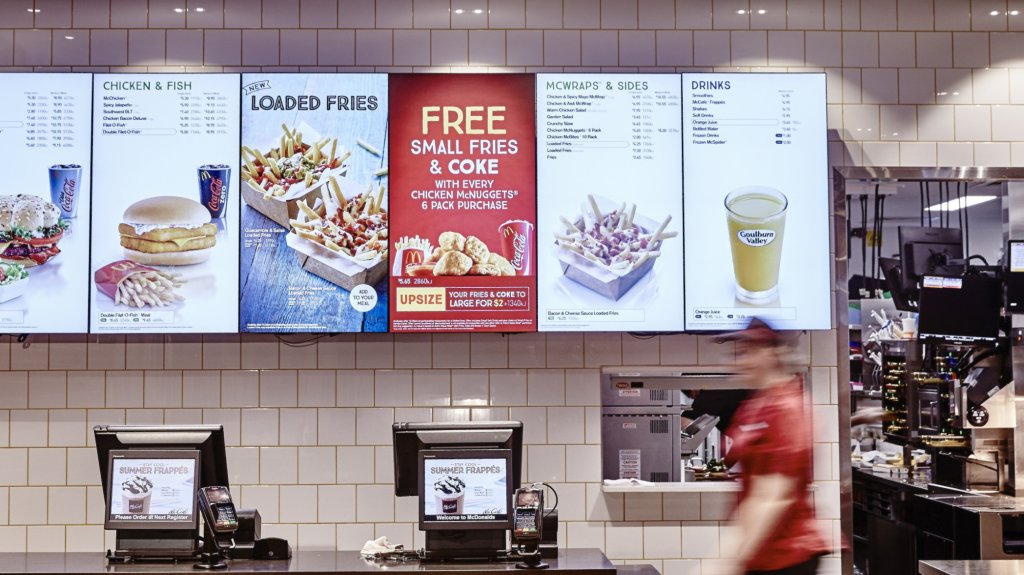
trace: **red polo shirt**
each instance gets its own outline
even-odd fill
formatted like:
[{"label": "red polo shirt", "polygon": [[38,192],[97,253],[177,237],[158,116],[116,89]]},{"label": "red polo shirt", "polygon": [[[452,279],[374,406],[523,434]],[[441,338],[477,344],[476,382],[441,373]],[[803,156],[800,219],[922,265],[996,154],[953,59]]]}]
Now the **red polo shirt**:
[{"label": "red polo shirt", "polygon": [[726,457],[726,465],[740,464],[743,471],[739,500],[740,504],[750,495],[751,477],[780,474],[797,480],[797,499],[784,512],[777,525],[745,566],[748,570],[767,571],[780,569],[800,564],[816,556],[830,552],[831,548],[820,533],[816,525],[808,488],[812,479],[812,445],[809,413],[805,410],[800,379],[794,378],[792,382],[776,388],[760,391],[743,403],[737,412],[727,433],[734,443]]}]

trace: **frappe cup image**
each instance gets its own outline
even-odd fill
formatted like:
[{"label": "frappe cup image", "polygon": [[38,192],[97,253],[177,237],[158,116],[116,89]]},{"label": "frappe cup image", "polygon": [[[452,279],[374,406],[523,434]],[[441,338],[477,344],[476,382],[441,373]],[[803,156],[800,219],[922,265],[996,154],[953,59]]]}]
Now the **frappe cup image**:
[{"label": "frappe cup image", "polygon": [[436,511],[438,515],[443,514],[462,514],[464,509],[465,482],[456,476],[448,475],[434,483]]},{"label": "frappe cup image", "polygon": [[122,482],[122,513],[129,514],[148,514],[150,509],[150,505],[152,494],[153,484],[148,478],[140,476],[135,476],[130,479]]},{"label": "frappe cup image", "polygon": [[726,210],[736,287],[736,297],[742,302],[754,304],[767,303],[777,297],[779,273],[788,200],[783,193],[772,188],[761,186],[748,186],[731,191],[726,197],[724,203]]}]

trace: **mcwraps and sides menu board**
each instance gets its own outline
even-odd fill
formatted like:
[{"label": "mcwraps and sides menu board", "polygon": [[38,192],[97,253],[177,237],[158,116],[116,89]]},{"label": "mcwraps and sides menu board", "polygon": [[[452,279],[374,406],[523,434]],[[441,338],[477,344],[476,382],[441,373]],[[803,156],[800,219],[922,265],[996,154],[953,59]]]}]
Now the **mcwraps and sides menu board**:
[{"label": "mcwraps and sides menu board", "polygon": [[498,331],[535,331],[536,297],[535,262],[536,232],[534,76],[525,74],[391,75],[391,151],[394,158],[391,245],[391,332]]},{"label": "mcwraps and sides menu board", "polygon": [[683,204],[680,83],[678,75],[630,75],[542,74],[537,76],[539,149],[538,160],[538,266],[539,327],[541,331],[682,331],[684,327],[683,298]]},{"label": "mcwraps and sides menu board", "polygon": [[241,177],[242,215],[240,289],[240,331],[253,332],[387,332],[388,309],[388,246],[389,219],[387,163],[388,81],[385,74],[245,74],[242,83],[242,154]]},{"label": "mcwraps and sides menu board", "polygon": [[55,74],[18,73],[2,75],[6,86],[0,93],[0,145],[10,165],[0,196],[0,333],[83,333],[88,327],[88,265],[90,190],[91,75],[85,74]]},{"label": "mcwraps and sides menu board", "polygon": [[683,74],[683,101],[686,240],[686,329],[724,329],[744,326],[755,315],[782,329],[825,329],[830,327],[830,279],[825,74]]},{"label": "mcwraps and sides menu board", "polygon": [[237,331],[238,271],[238,208],[239,74],[102,74],[94,76],[93,139],[95,204],[92,235],[92,301],[90,330],[94,333],[143,332],[187,332],[212,333]]}]

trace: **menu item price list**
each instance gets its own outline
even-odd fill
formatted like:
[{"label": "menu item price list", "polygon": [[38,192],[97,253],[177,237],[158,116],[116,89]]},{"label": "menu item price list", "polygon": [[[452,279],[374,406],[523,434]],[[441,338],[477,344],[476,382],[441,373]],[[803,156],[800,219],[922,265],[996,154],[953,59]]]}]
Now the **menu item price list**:
[{"label": "menu item price list", "polygon": [[75,96],[63,90],[32,90],[22,92],[21,97],[24,120],[14,119],[7,121],[0,119],[0,130],[23,127],[24,137],[23,143],[26,148],[53,149],[72,148],[76,146],[75,128],[78,118],[78,102]]},{"label": "menu item price list", "polygon": [[775,145],[791,145],[799,134],[802,123],[800,118],[798,96],[795,90],[787,88],[775,88],[773,98],[763,99],[755,96],[755,92],[733,85],[733,81],[696,80],[691,82],[690,91],[687,95],[689,143],[696,146],[724,146],[739,135],[736,130],[754,129],[763,133],[751,137],[747,131],[738,139]]},{"label": "menu item price list", "polygon": [[[628,152],[629,156],[622,159],[639,162],[653,162],[658,160],[659,152],[665,150],[657,141],[660,137],[679,138],[678,122],[680,99],[678,92],[648,90],[644,82],[623,81],[615,82],[568,82],[559,82],[568,88],[560,92],[550,90],[545,93],[542,126],[546,160],[557,161],[568,154],[587,154],[594,151]],[[603,89],[599,94],[588,90]]]},{"label": "menu item price list", "polygon": [[189,135],[228,135],[229,124],[227,116],[227,96],[222,94],[205,92],[198,93],[181,92],[177,93],[179,116],[178,133]]},{"label": "menu item price list", "polygon": [[193,81],[167,81],[164,86],[159,82],[142,81],[138,82],[104,82],[106,90],[102,97],[103,114],[100,120],[103,135],[120,136],[225,136],[231,134],[230,108],[227,95],[221,92],[193,89]]}]

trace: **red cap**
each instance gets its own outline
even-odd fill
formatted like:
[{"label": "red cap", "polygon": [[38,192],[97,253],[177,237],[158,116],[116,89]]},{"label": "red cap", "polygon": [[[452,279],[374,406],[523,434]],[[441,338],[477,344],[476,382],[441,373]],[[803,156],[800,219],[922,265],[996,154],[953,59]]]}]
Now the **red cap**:
[{"label": "red cap", "polygon": [[726,333],[715,338],[716,343],[722,343],[730,341],[741,341],[747,343],[769,346],[777,346],[791,344],[791,338],[786,334],[771,327],[768,323],[761,319],[755,317],[744,329],[737,331]]}]

